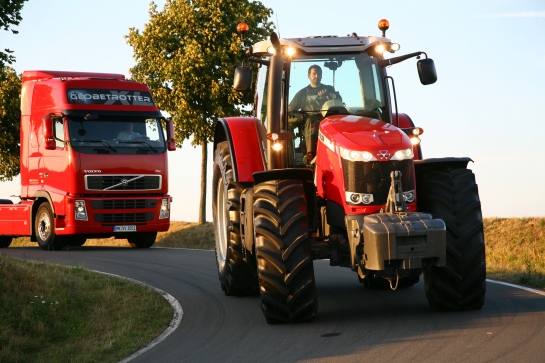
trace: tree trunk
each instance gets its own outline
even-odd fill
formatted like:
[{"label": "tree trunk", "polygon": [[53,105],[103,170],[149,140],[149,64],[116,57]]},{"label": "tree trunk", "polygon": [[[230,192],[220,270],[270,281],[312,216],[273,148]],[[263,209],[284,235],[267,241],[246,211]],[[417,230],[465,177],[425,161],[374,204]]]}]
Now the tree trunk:
[{"label": "tree trunk", "polygon": [[200,200],[199,215],[199,219],[198,223],[201,225],[206,223],[206,189],[207,167],[207,143],[206,139],[201,141],[202,152],[201,167],[201,183]]}]

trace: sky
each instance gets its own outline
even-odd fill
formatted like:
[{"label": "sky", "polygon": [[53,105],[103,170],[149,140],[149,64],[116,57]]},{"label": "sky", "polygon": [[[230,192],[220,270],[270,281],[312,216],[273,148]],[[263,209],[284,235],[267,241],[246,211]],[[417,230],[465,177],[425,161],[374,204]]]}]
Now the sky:
[{"label": "sky", "polygon": [[[476,175],[484,217],[545,217],[545,112],[539,108],[545,103],[545,0],[468,0],[446,1],[424,0],[392,0],[378,1],[356,0],[314,0],[310,6],[307,1],[263,0],[263,4],[274,11],[271,19],[276,25],[281,37],[288,38],[323,35],[345,36],[354,32],[360,35],[380,35],[377,25],[380,19],[387,18],[391,24],[386,36],[402,46],[397,55],[423,50],[435,63],[439,80],[435,84],[427,86],[420,85],[414,58],[390,67],[387,72],[394,77],[399,111],[409,115],[416,125],[423,128],[422,147],[424,157],[469,157],[475,162],[468,165]],[[29,0],[24,6],[17,36],[0,29],[0,47],[13,50],[17,62],[11,66],[20,74],[25,70],[58,70],[121,73],[129,77],[129,69],[135,64],[131,48],[124,39],[131,27],[142,30],[148,21],[150,0],[51,0],[45,1]],[[171,221],[198,221],[201,149],[185,142],[181,149],[169,153],[169,193],[173,197]],[[20,179],[0,184],[0,199],[20,194]],[[212,221],[211,201],[212,149],[212,144],[208,149],[207,221]],[[161,10],[165,0],[157,0],[156,4]]]}]

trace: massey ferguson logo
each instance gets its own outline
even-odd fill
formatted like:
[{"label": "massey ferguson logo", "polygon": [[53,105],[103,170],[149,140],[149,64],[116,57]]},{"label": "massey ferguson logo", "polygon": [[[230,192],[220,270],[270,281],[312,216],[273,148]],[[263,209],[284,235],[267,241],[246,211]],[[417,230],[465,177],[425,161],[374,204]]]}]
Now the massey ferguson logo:
[{"label": "massey ferguson logo", "polygon": [[376,154],[379,156],[380,160],[388,160],[390,156],[390,152],[389,154],[388,150],[381,150]]},{"label": "massey ferguson logo", "polygon": [[101,173],[101,170],[84,170],[84,173],[90,174]]}]

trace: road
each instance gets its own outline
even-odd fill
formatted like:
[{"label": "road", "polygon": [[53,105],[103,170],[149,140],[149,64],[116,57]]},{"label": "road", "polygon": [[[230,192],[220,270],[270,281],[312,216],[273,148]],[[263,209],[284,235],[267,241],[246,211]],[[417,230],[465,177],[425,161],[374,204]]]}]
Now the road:
[{"label": "road", "polygon": [[88,247],[84,246],[66,251],[46,252],[34,247],[2,249],[0,253],[14,257],[78,266],[132,278],[167,292],[179,301],[183,309],[183,319],[177,330],[155,347],[136,358],[132,362],[376,362],[543,362],[545,358],[545,296],[507,286],[487,282],[486,304],[480,311],[439,313],[431,311],[425,297],[423,283],[396,291],[384,290],[367,290],[358,282],[356,274],[346,268],[330,267],[327,261],[314,261],[319,304],[318,316],[314,321],[300,324],[267,325],[260,309],[259,297],[226,297],[220,289],[213,251],[154,248],[146,250],[117,247]]}]

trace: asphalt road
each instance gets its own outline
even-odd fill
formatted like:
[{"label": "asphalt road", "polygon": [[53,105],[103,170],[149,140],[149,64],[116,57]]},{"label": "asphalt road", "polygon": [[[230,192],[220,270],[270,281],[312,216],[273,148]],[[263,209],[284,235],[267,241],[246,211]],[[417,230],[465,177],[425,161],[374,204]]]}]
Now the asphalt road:
[{"label": "asphalt road", "polygon": [[345,268],[328,266],[328,261],[314,262],[319,303],[318,316],[314,321],[300,324],[267,325],[260,309],[259,297],[226,297],[221,290],[216,270],[214,253],[210,251],[153,248],[148,250],[124,248],[82,247],[48,253],[37,248],[9,248],[0,251],[8,256],[79,266],[132,278],[165,291],[177,299],[183,308],[183,318],[177,330],[155,347],[131,362],[388,362],[545,362],[545,296],[503,285],[487,283],[486,305],[480,311],[436,313],[430,309],[424,294],[423,283],[396,291],[384,290],[367,290],[358,282],[356,274]]}]

